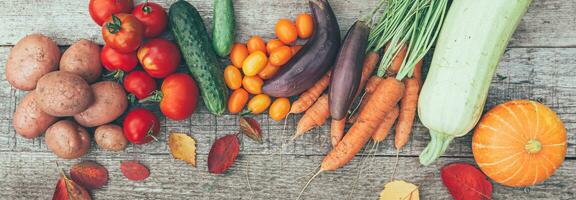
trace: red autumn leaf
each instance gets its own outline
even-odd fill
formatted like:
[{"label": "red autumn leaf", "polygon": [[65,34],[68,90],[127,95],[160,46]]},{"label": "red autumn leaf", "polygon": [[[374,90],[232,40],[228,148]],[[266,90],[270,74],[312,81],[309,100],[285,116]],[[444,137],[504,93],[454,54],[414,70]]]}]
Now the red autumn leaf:
[{"label": "red autumn leaf", "polygon": [[231,166],[232,166],[236,159],[239,152],[239,148],[240,144],[236,134],[230,134],[216,140],[212,146],[208,156],[208,168],[210,173],[219,174],[224,172]]},{"label": "red autumn leaf", "polygon": [[122,161],[120,167],[122,172],[124,176],[130,180],[135,181],[141,181],[146,179],[149,177],[150,173],[149,169],[144,165],[140,163],[137,161]]},{"label": "red autumn leaf", "polygon": [[261,130],[260,125],[255,119],[248,117],[241,117],[240,120],[240,132],[246,135],[252,139],[260,143],[262,143]]},{"label": "red autumn leaf", "polygon": [[83,188],[72,180],[67,178],[64,174],[64,172],[61,172],[61,176],[58,182],[57,183],[53,196],[52,200],[91,200],[91,198],[87,190]]},{"label": "red autumn leaf", "polygon": [[488,200],[492,199],[492,184],[482,172],[475,167],[467,163],[453,163],[445,166],[441,169],[441,176],[444,184],[448,189],[451,194],[455,200]]},{"label": "red autumn leaf", "polygon": [[70,170],[70,178],[77,183],[89,190],[93,189],[97,189],[102,187],[107,184],[108,180],[108,173],[107,169],[103,166],[93,161],[83,161],[72,166]]}]

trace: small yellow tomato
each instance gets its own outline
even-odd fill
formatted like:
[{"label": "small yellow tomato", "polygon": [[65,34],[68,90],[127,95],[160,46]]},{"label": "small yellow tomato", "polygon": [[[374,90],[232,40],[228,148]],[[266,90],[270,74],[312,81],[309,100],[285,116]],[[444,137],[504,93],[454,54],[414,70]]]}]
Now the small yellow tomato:
[{"label": "small yellow tomato", "polygon": [[260,114],[266,111],[266,109],[270,106],[271,102],[271,98],[268,95],[264,94],[260,94],[255,96],[248,102],[248,110],[251,111],[252,114]]},{"label": "small yellow tomato", "polygon": [[254,76],[256,75],[267,65],[268,59],[265,53],[261,51],[257,51],[252,53],[244,60],[242,67],[242,69],[244,73],[244,75],[249,76]]},{"label": "small yellow tomato", "polygon": [[269,115],[272,119],[276,121],[280,121],[284,119],[288,114],[290,110],[291,104],[288,98],[277,98],[271,105],[269,111]]},{"label": "small yellow tomato", "polygon": [[249,93],[257,95],[262,93],[262,87],[264,83],[264,82],[260,77],[256,76],[245,76],[242,81],[242,85],[244,89],[246,89]]},{"label": "small yellow tomato", "polygon": [[231,90],[235,90],[240,88],[242,86],[242,82],[243,78],[241,71],[239,69],[232,65],[230,65],[226,67],[224,71],[224,79],[226,84]]},{"label": "small yellow tomato", "polygon": [[242,110],[248,101],[249,99],[249,95],[247,91],[241,88],[238,89],[233,91],[229,98],[228,103],[228,108],[230,113],[232,114],[236,114],[242,111]]},{"label": "small yellow tomato", "polygon": [[265,80],[272,78],[280,69],[281,67],[270,64],[270,61],[265,68],[258,74],[259,77]]}]

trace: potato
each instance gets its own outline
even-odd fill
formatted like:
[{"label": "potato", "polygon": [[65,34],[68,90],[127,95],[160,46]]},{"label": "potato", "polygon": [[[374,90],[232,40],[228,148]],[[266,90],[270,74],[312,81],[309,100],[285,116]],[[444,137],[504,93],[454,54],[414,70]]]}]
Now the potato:
[{"label": "potato", "polygon": [[120,126],[112,124],[103,125],[98,127],[95,131],[94,137],[96,142],[99,147],[106,150],[115,151],[121,151],[125,149],[128,143],[128,141],[123,134],[123,130]]},{"label": "potato", "polygon": [[15,132],[23,137],[28,139],[32,139],[37,137],[43,133],[48,127],[57,121],[57,118],[47,114],[40,109],[34,100],[34,90],[25,96],[21,101],[19,105],[17,106],[13,115],[13,125]]},{"label": "potato", "polygon": [[86,81],[78,75],[69,72],[57,71],[55,72],[51,72],[42,77],[38,82],[34,97],[36,102],[43,111],[50,115],[59,117],[72,116],[86,110],[94,101],[94,96],[90,87]]},{"label": "potato", "polygon": [[101,75],[102,67],[100,59],[100,47],[96,44],[91,41],[85,39],[81,39],[81,40],[75,43],[66,50],[62,56],[60,63],[60,71],[65,71],[73,73],[78,75],[85,79],[88,83],[92,83],[96,81]]},{"label": "potato", "polygon": [[91,85],[92,91],[94,95],[95,99],[94,103],[84,111],[74,116],[74,119],[81,125],[85,127],[94,127],[109,123],[113,121],[122,115],[128,106],[128,102],[126,94],[122,86],[116,82],[112,81],[103,81]]},{"label": "potato", "polygon": [[57,44],[52,40],[46,36],[39,34],[33,34],[25,37],[16,43],[16,44],[11,51],[6,64],[6,78],[11,85],[16,88],[22,90],[31,90],[35,89],[38,80],[44,75],[50,72],[58,69],[58,64],[61,54]]},{"label": "potato", "polygon": [[80,126],[74,122],[69,120],[61,120],[48,128],[45,134],[45,141],[48,148],[56,155],[61,158],[68,159],[73,159],[78,158],[86,154],[90,147],[90,137],[86,129]]}]

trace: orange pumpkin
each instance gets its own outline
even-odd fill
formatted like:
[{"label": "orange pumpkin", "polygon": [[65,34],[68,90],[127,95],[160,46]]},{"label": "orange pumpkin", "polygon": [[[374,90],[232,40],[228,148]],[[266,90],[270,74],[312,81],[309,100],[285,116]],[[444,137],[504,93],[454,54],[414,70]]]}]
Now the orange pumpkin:
[{"label": "orange pumpkin", "polygon": [[497,106],[485,114],[475,130],[472,148],[475,160],[483,172],[496,182],[507,186],[520,187],[534,185],[548,179],[564,161],[567,147],[567,139],[566,130],[562,122],[554,111],[542,104],[533,101],[523,100],[515,100]]}]

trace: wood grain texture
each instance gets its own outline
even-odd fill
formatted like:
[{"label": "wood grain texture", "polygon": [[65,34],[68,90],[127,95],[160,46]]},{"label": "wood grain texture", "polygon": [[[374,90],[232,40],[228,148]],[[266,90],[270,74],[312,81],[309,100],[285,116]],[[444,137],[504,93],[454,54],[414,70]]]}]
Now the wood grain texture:
[{"label": "wood grain texture", "polygon": [[[82,38],[92,39],[102,43],[99,27],[92,21],[87,11],[88,0],[51,0],[47,1],[29,0],[14,1],[0,0],[4,6],[0,7],[0,20],[5,28],[0,29],[0,45],[12,45],[25,35],[36,32],[43,33],[55,38],[59,45],[68,45]],[[522,21],[510,45],[514,47],[557,47],[576,46],[576,27],[574,23],[576,19],[576,1],[568,0],[539,0],[532,3],[528,12]],[[244,41],[251,35],[258,34],[266,38],[273,37],[273,28],[276,21],[280,18],[294,18],[299,12],[308,12],[307,1],[301,0],[234,0],[238,25],[237,38]],[[377,4],[377,0],[352,1],[348,0],[330,0],[336,14],[343,32],[350,27],[355,20],[372,9]],[[212,15],[212,0],[187,0],[197,7],[206,23],[210,27]],[[163,7],[167,7],[176,0],[157,0]],[[137,3],[144,0],[136,0]]]},{"label": "wood grain texture", "polygon": [[[108,169],[110,177],[108,185],[103,188],[92,192],[94,199],[295,199],[302,187],[321,161],[322,156],[302,156],[290,155],[278,156],[250,155],[241,155],[229,171],[222,175],[208,174],[206,166],[206,156],[199,156],[197,169],[183,162],[176,160],[165,154],[155,155],[125,152],[120,154],[104,153],[91,154],[82,160],[96,160]],[[62,168],[68,169],[70,165],[81,161],[63,161],[48,153],[27,154],[29,153],[0,152],[1,156],[5,162],[0,162],[0,169],[20,169],[18,170],[0,170],[1,183],[0,198],[11,199],[50,199],[58,176],[56,164],[57,160]],[[351,164],[336,172],[325,173],[318,177],[304,194],[302,199],[376,199],[383,186],[390,178],[394,162],[393,157],[376,157],[365,159],[360,178],[357,179],[361,157],[354,159]],[[535,200],[568,200],[576,197],[576,188],[572,187],[575,180],[576,161],[572,160],[566,162],[550,179],[536,186],[524,188],[513,188],[494,184],[494,199]],[[421,199],[451,199],[440,179],[439,169],[444,165],[453,162],[473,162],[473,159],[441,158],[437,164],[426,167],[421,166],[416,157],[400,158],[401,171],[397,174],[397,178],[415,183],[420,186]],[[123,177],[119,169],[120,161],[136,158],[149,167],[151,175],[147,180],[140,182],[132,182]],[[248,185],[247,178],[249,179],[253,194]]]},{"label": "wood grain texture", "polygon": [[[90,18],[87,11],[88,0],[73,1],[65,0],[26,0],[16,1],[0,0],[0,20],[4,26],[0,31],[0,186],[0,199],[50,199],[57,179],[56,160],[65,168],[81,160],[95,160],[107,167],[111,177],[109,185],[92,193],[95,199],[294,199],[310,174],[319,164],[324,154],[330,150],[329,124],[314,130],[299,139],[285,150],[283,155],[276,154],[294,131],[294,127],[300,116],[289,117],[286,131],[282,122],[275,122],[264,115],[255,118],[263,125],[264,144],[258,144],[246,137],[241,138],[242,143],[239,160],[228,173],[219,176],[208,174],[206,167],[206,156],[214,139],[238,131],[238,117],[233,115],[213,116],[201,105],[196,113],[188,120],[177,122],[162,119],[160,141],[141,146],[130,145],[124,153],[112,153],[101,150],[93,144],[89,154],[79,160],[67,161],[56,158],[46,147],[42,137],[32,140],[24,139],[13,132],[11,117],[16,106],[26,93],[11,88],[5,78],[5,62],[12,45],[27,34],[39,32],[54,38],[63,48],[82,38],[90,39],[102,43],[100,30]],[[499,66],[491,87],[486,109],[509,100],[518,99],[538,100],[549,106],[559,114],[568,131],[568,145],[567,160],[555,175],[544,183],[529,188],[511,188],[495,184],[494,199],[542,199],[559,200],[576,199],[576,90],[576,0],[540,0],[533,2],[513,38]],[[376,199],[378,194],[391,175],[395,153],[392,135],[378,149],[365,151],[343,169],[320,176],[305,193],[304,199]],[[421,187],[422,199],[451,199],[439,178],[439,168],[445,164],[457,161],[473,162],[471,150],[471,134],[455,140],[446,153],[437,163],[428,167],[419,165],[417,156],[428,143],[429,136],[425,127],[416,122],[410,143],[400,153],[400,167],[396,177],[415,183]],[[274,37],[273,32],[274,23],[280,18],[293,18],[299,13],[308,11],[306,0],[234,0],[238,24],[237,40],[243,41],[256,33],[267,39]],[[182,132],[190,134],[198,141],[198,168],[192,168],[183,162],[175,160],[168,154],[167,135],[171,132]],[[355,1],[345,0],[331,0],[343,33],[360,16],[366,13],[376,4],[376,0]],[[120,174],[119,165],[121,160],[139,159],[151,169],[152,175],[148,180],[141,182],[130,182]],[[212,0],[187,0],[198,8],[205,20],[205,24],[210,28],[212,11]],[[366,165],[370,165],[355,183],[362,155],[377,154]],[[177,0],[157,0],[160,4],[166,7]],[[247,171],[254,193],[250,192],[246,179]],[[355,192],[348,198],[350,191]]]}]

